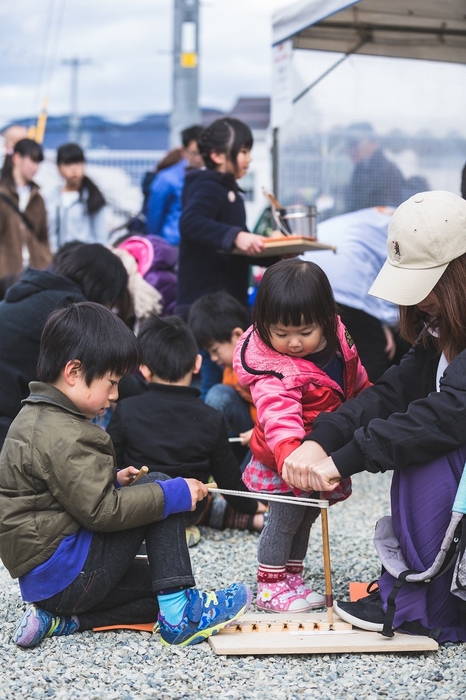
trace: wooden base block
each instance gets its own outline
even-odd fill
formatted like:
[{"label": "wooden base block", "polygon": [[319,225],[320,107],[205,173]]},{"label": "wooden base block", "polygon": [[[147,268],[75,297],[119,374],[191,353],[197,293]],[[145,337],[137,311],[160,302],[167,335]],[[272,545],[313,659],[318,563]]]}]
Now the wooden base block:
[{"label": "wooden base block", "polygon": [[[329,626],[327,612],[321,612],[302,614],[296,613],[282,614],[278,613],[274,614],[270,613],[249,613],[242,616],[238,621],[236,625],[232,625],[223,629],[221,634],[227,634],[232,635],[240,633],[244,635],[251,633],[305,633],[329,631]],[[351,631],[352,627],[351,624],[344,622],[338,617],[334,615],[334,629],[341,630]]]},{"label": "wooden base block", "polygon": [[334,613],[334,629],[329,631],[326,612],[298,615],[247,614],[238,620],[238,624],[229,627],[209,638],[209,643],[216,654],[242,655],[289,654],[368,653],[390,653],[424,651],[436,651],[439,645],[432,638],[396,633],[390,640],[378,633],[359,630],[344,622]]}]

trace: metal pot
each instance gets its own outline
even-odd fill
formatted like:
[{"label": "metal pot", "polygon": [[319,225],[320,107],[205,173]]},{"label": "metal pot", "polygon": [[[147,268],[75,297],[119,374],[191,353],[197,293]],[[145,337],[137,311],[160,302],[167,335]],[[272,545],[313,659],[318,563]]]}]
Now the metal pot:
[{"label": "metal pot", "polygon": [[274,217],[279,228],[285,235],[294,235],[303,236],[316,239],[316,219],[317,211],[315,206],[309,206],[298,204],[284,207],[276,212],[277,216]]}]

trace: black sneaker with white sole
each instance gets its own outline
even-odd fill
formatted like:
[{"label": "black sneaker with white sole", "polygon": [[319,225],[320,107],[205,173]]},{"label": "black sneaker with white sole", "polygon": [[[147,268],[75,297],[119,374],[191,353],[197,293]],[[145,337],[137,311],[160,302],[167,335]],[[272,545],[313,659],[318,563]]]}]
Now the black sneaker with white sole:
[{"label": "black sneaker with white sole", "polygon": [[356,602],[334,601],[334,609],[340,618],[358,628],[369,631],[382,632],[383,628],[385,613],[383,609],[383,603],[378,589]]}]

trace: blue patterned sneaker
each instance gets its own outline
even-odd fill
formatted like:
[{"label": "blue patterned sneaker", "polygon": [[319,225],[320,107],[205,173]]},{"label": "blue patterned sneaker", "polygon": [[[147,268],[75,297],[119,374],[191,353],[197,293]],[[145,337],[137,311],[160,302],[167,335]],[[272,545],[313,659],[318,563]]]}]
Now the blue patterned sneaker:
[{"label": "blue patterned sneaker", "polygon": [[34,605],[30,605],[21,618],[17,626],[13,635],[13,642],[19,646],[27,648],[36,646],[46,637],[72,635],[78,628],[78,624],[72,617],[66,616],[54,616],[50,613]]},{"label": "blue patterned sneaker", "polygon": [[186,590],[188,600],[181,621],[176,625],[169,624],[160,612],[158,618],[162,644],[169,645],[187,646],[198,643],[232,623],[248,610],[252,599],[252,593],[247,585],[239,583],[234,583],[227,588],[219,591],[202,592],[194,588]]}]

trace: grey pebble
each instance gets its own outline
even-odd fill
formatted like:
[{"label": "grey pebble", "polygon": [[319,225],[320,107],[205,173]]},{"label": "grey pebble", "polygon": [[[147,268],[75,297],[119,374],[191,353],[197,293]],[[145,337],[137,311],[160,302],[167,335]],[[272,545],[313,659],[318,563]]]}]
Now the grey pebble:
[{"label": "grey pebble", "polygon": [[[207,643],[185,649],[162,647],[156,635],[125,631],[102,633],[83,632],[67,638],[46,639],[36,650],[21,650],[11,643],[11,635],[23,608],[18,586],[0,565],[0,580],[3,594],[0,598],[0,700],[12,700],[18,698],[69,700],[246,700],[458,700],[466,697],[466,653],[462,644],[445,644],[437,652],[417,654],[359,654],[293,655],[225,657],[215,655]],[[329,520],[334,596],[348,598],[348,581],[357,579],[370,581],[377,578],[380,568],[372,542],[376,519],[389,512],[389,474],[378,475],[360,474],[353,478],[353,495],[345,502],[329,509]],[[257,534],[210,530],[203,527],[201,543],[190,551],[198,586],[207,589],[222,587],[240,579],[255,588]],[[306,563],[308,578],[316,589],[322,591],[324,586],[320,523],[313,528]]]}]

